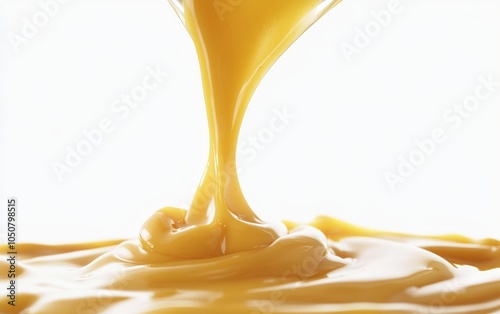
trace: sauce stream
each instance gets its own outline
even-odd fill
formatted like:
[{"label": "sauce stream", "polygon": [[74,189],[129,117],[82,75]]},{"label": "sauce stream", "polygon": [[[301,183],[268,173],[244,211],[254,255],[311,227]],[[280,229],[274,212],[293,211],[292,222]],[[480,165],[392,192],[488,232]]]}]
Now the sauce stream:
[{"label": "sauce stream", "polygon": [[[233,0],[231,6],[217,5],[221,1],[184,0],[184,20],[198,53],[203,82],[210,133],[210,149],[206,170],[189,210],[167,207],[159,210],[145,222],[137,240],[51,246],[32,244],[17,245],[20,256],[18,268],[19,280],[18,303],[14,310],[4,302],[0,306],[1,313],[75,313],[79,314],[102,313],[217,313],[244,314],[273,313],[280,314],[363,313],[493,313],[500,310],[500,242],[493,239],[477,241],[459,236],[423,237],[364,229],[327,217],[319,217],[308,225],[286,222],[266,223],[250,208],[243,195],[236,171],[236,149],[239,130],[250,99],[263,76],[284,51],[316,20],[340,1],[300,0]],[[2,259],[0,271],[5,273],[9,265]]]}]

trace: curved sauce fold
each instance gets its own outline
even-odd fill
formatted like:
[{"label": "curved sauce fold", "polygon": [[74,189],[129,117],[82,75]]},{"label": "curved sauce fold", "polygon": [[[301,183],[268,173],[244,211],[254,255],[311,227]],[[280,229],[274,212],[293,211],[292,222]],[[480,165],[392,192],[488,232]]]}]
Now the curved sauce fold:
[{"label": "curved sauce fold", "polygon": [[[363,313],[493,313],[500,310],[500,242],[492,239],[477,241],[459,236],[423,237],[364,229],[327,217],[320,217],[306,226],[290,222],[268,223],[258,217],[245,201],[235,169],[238,134],[247,105],[259,82],[270,67],[295,40],[324,13],[340,1],[298,0],[238,0],[226,1],[184,0],[186,26],[197,48],[203,81],[210,132],[210,148],[206,171],[189,210],[167,207],[158,211],[144,223],[139,238],[135,240],[52,246],[32,244],[16,245],[19,251],[17,304],[14,309],[5,302],[0,305],[1,313],[75,313],[80,314],[103,313],[212,313],[243,314],[274,313],[278,314]],[[2,258],[1,271],[5,274],[9,266]]]}]

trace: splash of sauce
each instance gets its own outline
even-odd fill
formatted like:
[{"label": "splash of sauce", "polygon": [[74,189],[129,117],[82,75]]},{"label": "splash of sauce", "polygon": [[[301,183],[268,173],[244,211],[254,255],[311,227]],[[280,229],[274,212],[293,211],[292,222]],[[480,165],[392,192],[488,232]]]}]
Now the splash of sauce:
[{"label": "splash of sauce", "polygon": [[[1,313],[75,313],[80,314],[103,313],[228,313],[318,314],[323,313],[492,313],[500,310],[500,242],[492,239],[477,241],[458,236],[421,237],[363,229],[331,218],[321,217],[306,226],[288,222],[271,224],[264,222],[251,210],[242,193],[235,168],[236,145],[239,131],[247,105],[260,80],[275,61],[309,26],[339,1],[301,0],[237,0],[227,1],[185,0],[182,13],[185,23],[197,49],[202,74],[210,132],[210,153],[205,173],[189,210],[167,207],[156,212],[143,226],[138,240],[51,246],[28,244],[17,245],[20,255],[18,270],[19,289],[17,306],[13,309],[5,303],[0,304]],[[1,271],[5,273],[9,265],[1,261]]]}]

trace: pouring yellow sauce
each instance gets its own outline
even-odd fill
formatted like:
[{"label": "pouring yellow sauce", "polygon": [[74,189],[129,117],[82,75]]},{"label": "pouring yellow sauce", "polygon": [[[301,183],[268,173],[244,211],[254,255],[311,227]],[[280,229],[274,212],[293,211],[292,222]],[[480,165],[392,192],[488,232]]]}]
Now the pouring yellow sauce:
[{"label": "pouring yellow sauce", "polygon": [[[339,1],[301,0],[233,0],[229,1],[185,0],[183,16],[198,53],[203,80],[210,133],[210,153],[205,173],[190,209],[164,208],[155,213],[143,226],[138,240],[51,246],[28,244],[18,245],[17,292],[16,307],[4,302],[0,305],[0,313],[35,313],[39,314],[70,313],[84,314],[101,313],[190,313],[245,314],[274,313],[279,314],[362,313],[493,313],[500,310],[500,242],[492,239],[477,241],[458,236],[422,237],[363,229],[331,218],[320,217],[306,226],[288,222],[271,224],[262,221],[247,204],[239,185],[235,160],[238,135],[247,105],[260,80],[275,61],[311,24]],[[7,273],[9,266],[4,257],[0,265],[2,273]],[[2,286],[8,286],[8,281],[2,278]]]}]

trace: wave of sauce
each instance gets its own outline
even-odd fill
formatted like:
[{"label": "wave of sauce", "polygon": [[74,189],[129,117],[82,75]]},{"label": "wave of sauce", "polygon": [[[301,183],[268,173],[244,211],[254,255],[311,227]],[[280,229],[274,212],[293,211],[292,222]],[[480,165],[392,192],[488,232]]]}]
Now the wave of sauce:
[{"label": "wave of sauce", "polygon": [[[102,313],[164,313],[168,314],[201,313],[241,314],[274,313],[278,314],[361,313],[492,313],[500,310],[500,241],[494,240],[473,241],[459,236],[438,237],[430,238],[373,231],[356,227],[327,217],[320,217],[309,225],[303,226],[288,222],[289,234],[280,238],[268,247],[211,258],[193,259],[170,257],[145,251],[137,240],[83,244],[52,246],[30,244],[18,245],[20,254],[18,304],[14,312],[5,304],[0,305],[2,313],[75,313],[79,314]],[[1,263],[2,272],[8,267],[5,261]]]},{"label": "wave of sauce", "polygon": [[[53,246],[18,244],[18,303],[14,311],[6,304],[0,304],[1,313],[35,313],[39,314],[70,313],[84,314],[99,313],[217,313],[244,314],[273,313],[279,314],[362,313],[490,313],[500,310],[500,242],[492,239],[477,241],[458,236],[428,238],[363,229],[323,216],[308,225],[263,222],[249,207],[241,191],[236,170],[236,148],[240,126],[247,106],[254,91],[267,70],[292,43],[323,14],[340,1],[300,0],[233,0],[227,1],[185,0],[182,17],[197,49],[202,74],[210,133],[210,154],[205,173],[190,209],[164,208],[155,213],[144,225],[137,240]],[[0,267],[5,274],[9,266],[3,258]]]}]

